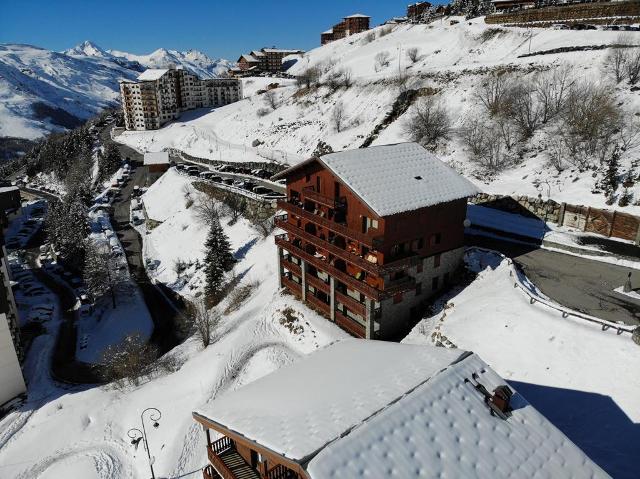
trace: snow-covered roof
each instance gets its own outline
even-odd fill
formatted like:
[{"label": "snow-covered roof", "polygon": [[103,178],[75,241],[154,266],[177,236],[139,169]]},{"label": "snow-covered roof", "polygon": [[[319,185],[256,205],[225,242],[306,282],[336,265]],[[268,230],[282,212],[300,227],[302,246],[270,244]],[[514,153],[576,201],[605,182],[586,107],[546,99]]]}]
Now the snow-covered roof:
[{"label": "snow-covered roof", "polygon": [[148,165],[167,164],[169,163],[169,157],[168,152],[161,151],[163,152],[149,152],[144,154],[144,165]]},{"label": "snow-covered roof", "polygon": [[332,28],[323,32],[321,33],[324,34],[331,34],[333,33],[333,29]]},{"label": "snow-covered roof", "polygon": [[359,14],[355,14],[348,16],[344,17],[345,19],[348,18],[371,18],[371,17],[367,15],[361,14],[357,13]]},{"label": "snow-covered roof", "polygon": [[244,54],[240,56],[241,61],[243,58],[246,62],[257,63],[259,62],[259,60],[250,54]]},{"label": "snow-covered roof", "polygon": [[4,187],[0,187],[0,194],[19,191],[19,187],[15,186],[8,186]]},{"label": "snow-covered roof", "polygon": [[262,51],[266,53],[283,53],[287,54],[298,53],[303,52],[303,50],[295,49],[283,49],[267,48],[263,48]]},{"label": "snow-covered roof", "polygon": [[365,340],[349,339],[334,344],[235,391],[221,396],[197,414],[304,466],[313,479],[339,477],[388,477],[392,478],[431,477],[609,477],[563,434],[516,392],[511,398],[512,414],[505,420],[491,414],[482,394],[467,380],[473,379],[491,391],[506,382],[477,356],[460,350]]},{"label": "snow-covered roof", "polygon": [[336,343],[276,372],[220,397],[196,413],[291,459],[302,461],[401,396],[460,357],[461,351],[410,346],[378,341],[348,340]]},{"label": "snow-covered roof", "polygon": [[[430,206],[472,196],[479,192],[478,188],[417,143],[402,143],[349,150],[324,155],[318,160],[338,177],[377,214],[382,217]],[[305,162],[278,174],[273,178],[284,177],[290,171],[300,167]]]},{"label": "snow-covered roof", "polygon": [[160,79],[169,69],[148,69],[139,75],[137,79],[141,81],[151,81]]},{"label": "snow-covered roof", "polygon": [[255,51],[255,50],[250,52],[251,54],[252,55],[257,58],[258,57],[264,57],[265,55],[266,54],[261,51]]}]

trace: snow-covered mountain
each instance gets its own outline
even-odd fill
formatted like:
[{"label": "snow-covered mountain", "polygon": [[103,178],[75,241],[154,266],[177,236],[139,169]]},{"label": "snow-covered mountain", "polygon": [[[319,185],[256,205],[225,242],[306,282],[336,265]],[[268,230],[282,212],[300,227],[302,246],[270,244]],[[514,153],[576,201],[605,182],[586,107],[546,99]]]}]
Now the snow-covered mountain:
[{"label": "snow-covered mountain", "polygon": [[0,137],[10,137],[34,139],[51,132],[73,127],[106,107],[118,105],[119,96],[119,81],[123,79],[134,79],[147,68],[162,67],[172,64],[186,68],[203,77],[215,77],[228,69],[232,64],[226,60],[213,60],[203,53],[193,50],[182,52],[159,49],[149,55],[140,56],[122,52],[108,51],[88,40],[63,52],[56,52],[33,46],[17,44],[0,44]]},{"label": "snow-covered mountain", "polygon": [[222,59],[213,60],[205,54],[194,49],[182,52],[160,48],[147,55],[138,55],[115,50],[109,50],[108,53],[117,58],[123,58],[128,60],[137,62],[147,68],[164,68],[170,65],[182,66],[187,69],[193,72],[202,78],[212,78],[218,76],[233,66],[233,63],[228,60]]}]

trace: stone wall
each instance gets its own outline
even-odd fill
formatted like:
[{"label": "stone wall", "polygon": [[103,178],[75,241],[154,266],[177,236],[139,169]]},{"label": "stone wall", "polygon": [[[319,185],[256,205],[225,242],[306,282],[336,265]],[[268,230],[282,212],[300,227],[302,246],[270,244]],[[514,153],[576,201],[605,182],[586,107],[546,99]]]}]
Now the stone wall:
[{"label": "stone wall", "polygon": [[630,2],[608,2],[586,3],[530,9],[507,13],[491,15],[485,18],[485,22],[489,24],[514,24],[521,25],[529,23],[569,23],[576,22],[602,23],[598,20],[616,18],[616,24],[637,23],[640,16],[640,2],[635,0]]},{"label": "stone wall", "polygon": [[469,199],[470,202],[484,207],[488,207],[528,217],[533,217],[557,224],[560,220],[562,205],[552,200],[546,200],[525,196],[492,195],[484,193],[480,193],[476,197]]}]

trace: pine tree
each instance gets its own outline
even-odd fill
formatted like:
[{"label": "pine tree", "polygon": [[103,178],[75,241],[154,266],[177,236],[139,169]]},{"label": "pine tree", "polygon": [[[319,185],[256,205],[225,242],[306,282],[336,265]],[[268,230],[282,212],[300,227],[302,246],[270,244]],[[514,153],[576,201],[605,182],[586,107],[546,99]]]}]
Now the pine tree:
[{"label": "pine tree", "polygon": [[206,295],[210,298],[215,299],[222,291],[224,273],[232,268],[235,262],[228,239],[225,234],[221,226],[219,221],[214,221],[211,225],[205,245],[206,250],[205,259],[206,285]]},{"label": "pine tree", "polygon": [[603,180],[603,187],[605,195],[610,202],[613,201],[613,197],[618,187],[618,177],[620,156],[618,147],[616,146],[609,159],[607,167],[607,171]]}]

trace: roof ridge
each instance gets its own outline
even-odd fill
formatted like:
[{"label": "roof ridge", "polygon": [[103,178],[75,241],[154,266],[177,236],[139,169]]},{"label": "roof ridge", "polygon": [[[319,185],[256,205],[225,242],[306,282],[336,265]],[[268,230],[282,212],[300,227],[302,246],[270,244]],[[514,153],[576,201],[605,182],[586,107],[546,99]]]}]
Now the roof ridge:
[{"label": "roof ridge", "polygon": [[461,355],[451,363],[412,387],[363,419],[359,423],[349,427],[338,436],[334,438],[303,458],[296,461],[305,469],[310,462],[322,451],[331,445],[339,441],[350,434],[354,431],[373,419],[383,412],[397,403],[404,398],[416,391],[416,390],[452,367],[475,355],[472,351],[463,351]]}]

